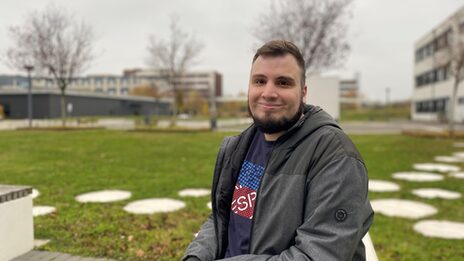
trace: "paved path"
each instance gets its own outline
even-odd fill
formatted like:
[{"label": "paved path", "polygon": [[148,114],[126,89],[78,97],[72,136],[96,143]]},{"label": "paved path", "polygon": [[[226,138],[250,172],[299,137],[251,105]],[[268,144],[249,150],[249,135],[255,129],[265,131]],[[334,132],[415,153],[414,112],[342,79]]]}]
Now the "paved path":
[{"label": "paved path", "polygon": [[[359,122],[341,122],[340,124],[342,128],[346,133],[351,134],[359,134],[363,135],[368,134],[401,134],[405,130],[424,130],[432,132],[438,132],[443,131],[447,129],[447,125],[439,123],[418,122],[408,121],[391,121],[385,122],[365,121]],[[248,124],[243,124],[239,125],[234,125],[221,127],[217,130],[221,131],[234,132],[238,132],[242,131],[250,125]],[[464,124],[456,124],[455,128],[459,131],[464,131]]]},{"label": "paved path", "polygon": [[86,257],[72,256],[68,254],[63,253],[43,251],[39,251],[33,250],[23,255],[13,259],[10,261],[106,261],[117,261],[113,259],[99,258],[94,258]]},{"label": "paved path", "polygon": [[[433,132],[446,130],[448,126],[442,123],[428,122],[418,122],[402,120],[398,121],[379,121],[341,122],[341,125],[345,132],[352,134],[399,134],[404,130],[427,130]],[[84,124],[79,125],[74,121],[68,121],[67,126],[74,127],[78,126],[83,127],[102,127],[110,129],[122,129],[126,130],[135,128],[135,124],[132,120],[122,119],[103,118],[94,123]],[[218,131],[239,132],[247,128],[253,121],[249,118],[218,120]],[[28,126],[28,120],[0,120],[0,130],[14,130],[18,128],[24,128]],[[209,127],[209,120],[200,121],[192,120],[183,120],[176,122],[178,126],[186,128],[199,129],[204,129]],[[33,120],[33,126],[38,127],[42,127],[61,126],[61,120]],[[460,123],[456,123],[455,128],[459,131],[464,131],[464,124]],[[165,127],[169,126],[169,121],[160,121],[158,126]]]}]

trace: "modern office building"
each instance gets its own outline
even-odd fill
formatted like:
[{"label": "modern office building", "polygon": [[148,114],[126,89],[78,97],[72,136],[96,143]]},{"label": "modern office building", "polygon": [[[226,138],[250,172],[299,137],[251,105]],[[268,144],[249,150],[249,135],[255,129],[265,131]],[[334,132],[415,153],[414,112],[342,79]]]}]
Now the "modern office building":
[{"label": "modern office building", "polygon": [[[464,37],[464,6],[426,34],[417,41],[414,46],[415,53],[414,76],[414,88],[411,106],[411,116],[413,120],[430,121],[442,121],[449,120],[450,114],[451,99],[453,91],[454,79],[451,73],[451,60],[448,58],[449,46],[452,46],[452,39],[456,39],[457,36]],[[460,122],[464,122],[464,84],[462,80],[458,87],[457,100],[455,108],[454,120]]]},{"label": "modern office building", "polygon": [[[122,75],[91,75],[83,77],[76,77],[67,88],[68,91],[99,93],[122,96],[129,95],[134,88],[141,87],[155,87],[162,97],[173,97],[173,93],[166,80],[166,79],[160,71],[153,70],[132,69],[124,71]],[[179,91],[185,93],[196,91],[206,98],[212,95],[217,97],[222,96],[222,75],[214,71],[200,71],[196,72],[185,72],[182,76],[176,77],[173,81]],[[5,90],[25,89],[28,85],[28,81],[27,77],[19,75],[0,75],[0,91]],[[57,89],[57,86],[52,78],[40,77],[33,77],[32,82],[33,88],[37,90],[50,90]]]},{"label": "modern office building", "polygon": [[[70,100],[76,100],[78,96],[83,98],[79,98],[78,104],[85,104],[84,99],[89,105],[85,111],[75,112],[81,115],[114,115],[143,114],[156,112],[165,114],[169,108],[165,107],[164,103],[174,100],[175,95],[162,72],[154,70],[131,69],[124,71],[122,75],[91,75],[83,77],[75,77],[66,90]],[[180,76],[176,77],[172,80],[176,87],[177,93],[181,93],[185,104],[201,101],[207,105],[214,98],[222,96],[222,75],[214,71],[201,71],[199,72],[187,72]],[[15,118],[24,116],[23,112],[18,111],[25,92],[28,87],[28,78],[20,75],[0,75],[0,94],[3,98],[3,108],[6,112],[6,117]],[[43,101],[54,101],[59,90],[53,79],[45,77],[32,77],[32,85],[35,98],[45,97],[38,104],[45,107],[35,109],[38,113],[44,111],[36,117],[56,117],[52,104],[47,105]],[[113,109],[115,100],[126,100],[132,107],[123,109],[124,105],[118,109]],[[138,99],[133,96],[145,96],[156,93],[156,97],[144,97],[149,100]],[[158,110],[158,105],[151,104],[151,101],[163,103],[163,107]],[[107,110],[104,104],[111,104],[111,108]],[[79,111],[85,108],[79,105]],[[19,103],[12,103],[13,99]],[[102,103],[99,108],[98,102]]]},{"label": "modern office building", "polygon": [[357,108],[361,107],[362,103],[362,96],[360,91],[359,78],[359,74],[356,74],[355,78],[349,79],[340,79],[339,81],[340,95],[340,105],[342,109],[347,108]]}]

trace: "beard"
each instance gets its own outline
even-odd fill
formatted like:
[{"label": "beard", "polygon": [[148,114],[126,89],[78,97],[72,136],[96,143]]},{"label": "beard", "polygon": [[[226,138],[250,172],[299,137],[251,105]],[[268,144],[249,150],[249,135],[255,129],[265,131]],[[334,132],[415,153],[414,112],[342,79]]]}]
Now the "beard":
[{"label": "beard", "polygon": [[302,101],[296,113],[290,117],[273,118],[269,115],[265,115],[263,118],[259,118],[254,115],[251,111],[249,104],[248,106],[248,111],[253,119],[255,125],[258,129],[264,133],[271,134],[278,133],[289,129],[297,123],[303,113],[304,105]]}]

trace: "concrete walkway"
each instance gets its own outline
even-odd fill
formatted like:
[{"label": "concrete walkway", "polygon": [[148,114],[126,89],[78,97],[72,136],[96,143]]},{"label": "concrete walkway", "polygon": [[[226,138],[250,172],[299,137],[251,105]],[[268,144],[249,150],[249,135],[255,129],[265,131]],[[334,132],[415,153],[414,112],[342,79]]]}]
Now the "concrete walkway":
[{"label": "concrete walkway", "polygon": [[41,251],[33,250],[23,255],[13,259],[10,261],[106,261],[117,261],[113,259],[101,258],[95,258],[85,257],[73,256],[68,254],[56,252]]},{"label": "concrete walkway", "polygon": [[[438,123],[421,122],[405,121],[389,121],[381,122],[371,121],[349,122],[343,122],[343,120],[340,124],[342,128],[346,133],[351,134],[365,135],[368,134],[400,134],[406,130],[425,130],[431,132],[440,132],[446,130],[448,126],[446,124]],[[251,124],[236,124],[238,125],[219,126],[218,131],[225,131],[238,132],[242,131]],[[464,131],[464,124],[456,124],[455,127],[457,131]]]},{"label": "concrete walkway", "polygon": [[[430,132],[439,132],[447,129],[447,124],[430,122],[396,121],[379,121],[341,122],[340,124],[345,132],[349,134],[399,134],[404,130],[426,130]],[[72,127],[95,127],[112,129],[130,130],[136,128],[135,123],[132,119],[102,118],[97,121],[89,123],[78,123],[72,119],[67,122],[67,126]],[[240,132],[247,128],[252,122],[251,118],[240,118],[238,119],[222,119],[218,120],[218,131],[235,132]],[[179,120],[176,124],[180,127],[194,129],[206,129],[210,126],[209,120]],[[26,128],[29,122],[26,120],[0,120],[0,130],[14,130],[20,128]],[[57,127],[61,126],[61,122],[58,118],[51,120],[33,120],[33,127]],[[158,121],[158,127],[169,127],[170,121]],[[455,127],[457,131],[464,131],[464,124],[456,123]]]}]

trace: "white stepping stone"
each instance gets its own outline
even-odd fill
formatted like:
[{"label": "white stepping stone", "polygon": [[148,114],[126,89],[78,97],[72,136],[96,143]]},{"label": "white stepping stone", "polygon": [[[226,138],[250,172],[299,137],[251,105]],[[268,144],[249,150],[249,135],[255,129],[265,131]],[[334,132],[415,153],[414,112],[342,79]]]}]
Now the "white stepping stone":
[{"label": "white stepping stone", "polygon": [[414,230],[423,235],[427,237],[435,237],[447,239],[464,239],[464,223],[448,221],[444,220],[425,220],[419,222],[414,225]]},{"label": "white stepping stone", "polygon": [[126,205],[124,208],[125,211],[135,214],[150,214],[157,213],[172,212],[181,209],[185,207],[185,203],[181,201],[172,199],[164,198],[155,198],[153,199],[147,199],[143,200],[135,201]]},{"label": "white stepping stone", "polygon": [[31,196],[33,199],[37,198],[40,194],[40,193],[37,189],[33,189],[31,195]]},{"label": "white stepping stone", "polygon": [[208,208],[211,209],[212,209],[212,202],[208,202],[207,205]]},{"label": "white stepping stone", "polygon": [[34,247],[38,247],[37,248],[47,244],[51,241],[50,240],[42,239],[34,239]]},{"label": "white stepping stone", "polygon": [[392,174],[393,178],[401,180],[413,181],[420,182],[430,182],[443,180],[444,178],[442,175],[433,173],[421,172],[399,172]]},{"label": "white stepping stone", "polygon": [[199,197],[206,196],[210,194],[210,190],[208,189],[184,189],[178,192],[179,196],[184,197]]},{"label": "white stepping stone", "polygon": [[372,200],[371,204],[375,212],[380,213],[386,216],[393,217],[399,217],[403,218],[416,219],[425,217],[437,213],[437,209],[427,204],[419,202],[409,200],[395,199],[378,199],[376,200]]},{"label": "white stepping stone", "polygon": [[95,203],[105,203],[110,202],[119,201],[127,199],[131,197],[131,192],[119,190],[101,190],[103,191],[99,191],[91,192],[79,195],[75,198],[77,200],[76,201],[84,203],[90,202]]},{"label": "white stepping stone", "polygon": [[47,206],[37,206],[33,207],[33,216],[35,217],[45,215],[52,213],[56,211],[56,209],[55,207]]},{"label": "white stepping stone", "polygon": [[455,172],[460,170],[460,168],[456,166],[444,164],[436,163],[416,163],[418,164],[413,164],[413,168],[420,171],[429,171],[448,172]]},{"label": "white stepping stone", "polygon": [[461,197],[461,194],[457,192],[442,189],[432,188],[425,188],[421,189],[416,189],[412,191],[413,194],[420,197],[427,198],[433,198],[452,199],[456,199]]},{"label": "white stepping stone", "polygon": [[397,191],[401,188],[397,184],[389,181],[377,180],[369,180],[369,191],[376,192],[388,192]]},{"label": "white stepping stone", "polygon": [[448,175],[455,178],[464,179],[464,172],[458,172],[454,173],[449,173]]},{"label": "white stepping stone", "polygon": [[464,158],[464,152],[457,152],[453,153],[453,156],[459,158]]},{"label": "white stepping stone", "polygon": [[434,159],[434,160],[439,162],[454,163],[459,163],[464,162],[464,158],[459,157],[447,156],[436,156]]}]

